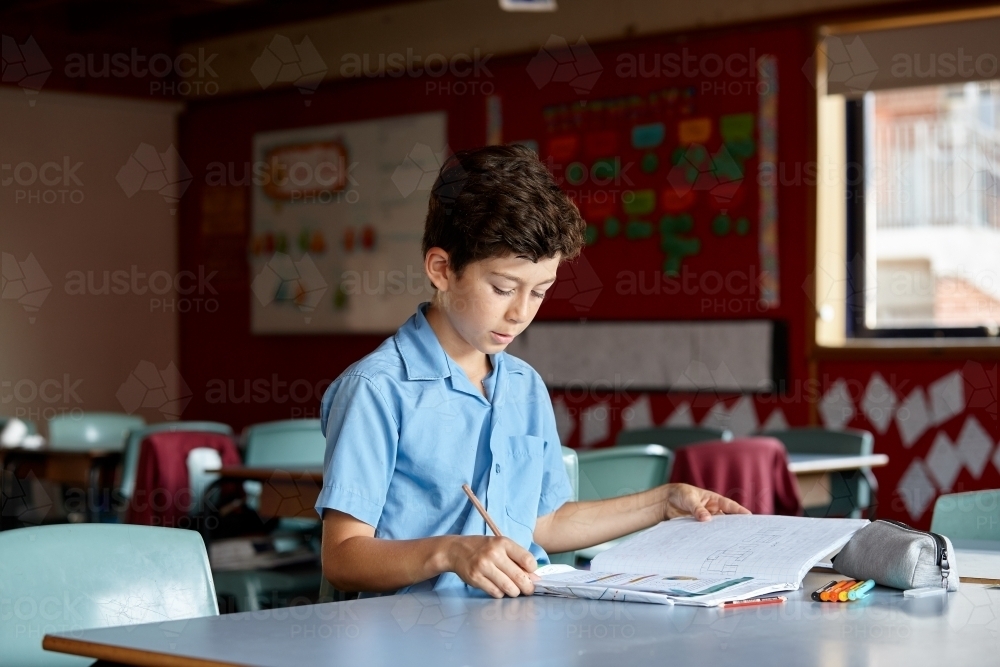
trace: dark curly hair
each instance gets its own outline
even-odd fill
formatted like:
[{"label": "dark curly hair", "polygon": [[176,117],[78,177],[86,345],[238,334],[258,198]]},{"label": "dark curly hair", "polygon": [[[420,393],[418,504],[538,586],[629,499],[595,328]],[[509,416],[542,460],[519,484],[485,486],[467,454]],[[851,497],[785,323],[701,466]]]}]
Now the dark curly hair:
[{"label": "dark curly hair", "polygon": [[549,171],[530,148],[520,145],[496,145],[458,152],[445,161],[432,190],[422,243],[424,256],[430,248],[439,247],[448,252],[450,268],[459,276],[470,263],[493,257],[524,256],[534,262],[560,254],[562,259],[574,259],[584,246],[586,225],[575,206],[555,183]]}]

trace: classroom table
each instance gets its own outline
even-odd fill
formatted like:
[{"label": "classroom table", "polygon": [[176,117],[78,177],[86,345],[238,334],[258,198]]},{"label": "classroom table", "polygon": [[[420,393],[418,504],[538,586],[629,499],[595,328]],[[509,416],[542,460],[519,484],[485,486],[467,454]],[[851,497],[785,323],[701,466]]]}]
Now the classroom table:
[{"label": "classroom table", "polygon": [[[263,518],[276,517],[290,518],[295,517],[313,518],[315,502],[323,482],[323,470],[316,468],[253,468],[238,466],[228,466],[207,472],[218,474],[223,479],[254,481],[262,484],[259,512]],[[830,486],[827,476],[830,472],[848,471],[883,466],[888,463],[888,457],[883,454],[863,456],[847,456],[804,454],[789,454],[789,471],[796,475],[805,506],[820,506],[830,503],[828,490]]]},{"label": "classroom table", "polygon": [[799,453],[788,453],[788,470],[795,475],[798,484],[803,507],[823,507],[831,502],[830,490],[831,484],[829,477],[830,473],[839,472],[859,471],[865,478],[870,487],[873,499],[877,494],[877,481],[871,472],[871,468],[886,466],[890,460],[886,454],[856,455],[807,454]]},{"label": "classroom table", "polygon": [[257,468],[238,466],[225,466],[219,469],[207,470],[208,473],[218,474],[221,480],[253,481],[261,484],[258,513],[264,519],[272,517],[317,519],[317,515],[314,508],[323,482],[323,469],[286,467],[280,468]]},{"label": "classroom table", "polygon": [[[121,458],[121,451],[102,449],[51,449],[46,447],[35,449],[15,447],[11,448],[0,448],[0,484],[8,477],[7,483],[25,479],[32,475],[37,478],[82,489],[86,495],[87,517],[88,521],[98,521],[104,502],[103,491],[108,491],[107,498],[110,506],[110,490],[114,482],[115,472]],[[5,492],[0,487],[0,495]]]},{"label": "classroom table", "polygon": [[958,570],[962,582],[970,581],[971,582],[1000,584],[1000,541],[952,539],[952,544],[955,550]]},{"label": "classroom table", "polygon": [[811,571],[800,590],[789,593],[787,603],[730,610],[540,597],[494,600],[429,592],[124,627],[46,634],[43,644],[46,649],[136,665],[244,665],[259,666],[380,665],[443,666],[626,665],[632,666],[695,665],[751,667],[768,665],[930,667],[995,664],[1000,646],[1000,589],[964,583],[958,592],[935,598],[904,599],[901,591],[877,587],[865,601],[839,604],[811,602],[808,594],[837,576]]}]

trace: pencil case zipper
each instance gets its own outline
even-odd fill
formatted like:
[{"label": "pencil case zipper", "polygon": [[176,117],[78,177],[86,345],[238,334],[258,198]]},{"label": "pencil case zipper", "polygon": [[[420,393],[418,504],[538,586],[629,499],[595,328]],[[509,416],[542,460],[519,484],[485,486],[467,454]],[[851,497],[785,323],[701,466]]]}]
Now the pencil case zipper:
[{"label": "pencil case zipper", "polygon": [[890,524],[907,531],[917,534],[930,536],[935,542],[937,554],[937,565],[941,568],[942,582],[942,587],[948,589],[948,579],[950,575],[950,567],[947,550],[947,543],[943,536],[937,533],[926,531],[920,531],[902,522],[895,520],[881,519],[886,523]]}]

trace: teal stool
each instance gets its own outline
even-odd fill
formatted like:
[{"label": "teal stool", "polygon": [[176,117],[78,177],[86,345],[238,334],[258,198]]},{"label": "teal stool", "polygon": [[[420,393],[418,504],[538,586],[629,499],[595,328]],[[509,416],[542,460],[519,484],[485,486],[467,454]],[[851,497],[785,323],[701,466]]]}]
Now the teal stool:
[{"label": "teal stool", "polygon": [[42,636],[50,633],[219,615],[206,551],[200,536],[194,531],[144,526],[98,524],[59,525],[23,528],[0,533],[0,598],[6,607],[0,615],[0,667],[53,667],[90,665],[94,660],[42,650]]},{"label": "teal stool", "polygon": [[941,495],[936,500],[932,516],[931,531],[944,535],[954,540],[1000,541],[1000,490],[994,489]]},{"label": "teal stool", "polygon": [[138,466],[141,442],[149,435],[154,433],[183,431],[188,432],[216,433],[232,436],[233,432],[229,425],[217,422],[178,421],[176,422],[164,422],[136,428],[128,432],[124,449],[121,480],[119,488],[119,492],[126,505],[134,490]]},{"label": "teal stool", "polygon": [[[781,441],[789,454],[820,454],[860,456],[873,454],[874,438],[870,432],[858,429],[830,430],[818,427],[803,427],[777,431],[762,432],[758,435],[773,437]],[[813,517],[841,517],[862,518],[865,512],[874,513],[873,498],[877,492],[877,482],[870,468],[863,468],[859,471],[834,472],[829,474],[831,502],[826,506],[805,508],[805,515]]]},{"label": "teal stool", "polygon": [[[579,500],[584,501],[608,499],[652,489],[665,483],[673,460],[673,452],[658,444],[622,445],[595,450],[578,452],[579,466]],[[624,540],[625,537],[577,551],[577,557],[590,560],[599,553]]]},{"label": "teal stool", "polygon": [[[569,501],[575,501],[579,500],[579,462],[577,452],[569,447],[562,447],[562,452],[563,462],[568,475],[572,491],[572,495]],[[558,553],[549,555],[551,564],[562,564],[575,565],[576,559],[576,551]]]},{"label": "teal stool", "polygon": [[627,445],[658,444],[669,449],[676,449],[680,447],[702,442],[719,440],[728,441],[732,440],[733,435],[729,430],[706,427],[660,427],[644,429],[619,431],[616,440],[616,446]]},{"label": "teal stool", "polygon": [[85,412],[81,416],[61,415],[50,419],[48,423],[48,446],[52,449],[68,451],[81,451],[93,449],[104,449],[114,451],[122,451],[128,431],[142,427],[146,424],[142,417],[119,413]]}]

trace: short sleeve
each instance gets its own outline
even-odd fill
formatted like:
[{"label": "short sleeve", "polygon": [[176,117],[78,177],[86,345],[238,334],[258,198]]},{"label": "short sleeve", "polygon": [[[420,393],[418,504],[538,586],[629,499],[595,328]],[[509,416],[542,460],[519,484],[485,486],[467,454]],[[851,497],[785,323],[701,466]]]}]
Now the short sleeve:
[{"label": "short sleeve", "polygon": [[572,499],[572,489],[566,468],[563,461],[562,448],[556,424],[553,407],[547,391],[543,388],[539,391],[540,397],[538,401],[539,408],[542,412],[543,434],[544,441],[542,492],[540,497],[537,516],[544,516],[556,510],[564,504]]},{"label": "short sleeve", "polygon": [[321,418],[327,442],[324,463],[323,486],[315,506],[321,517],[325,508],[338,510],[374,527],[378,524],[394,468],[399,435],[399,429],[390,407],[383,394],[370,379],[359,375],[348,375],[337,379],[328,389],[322,401]]}]

